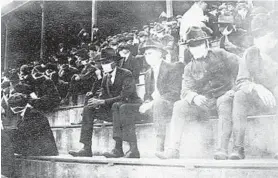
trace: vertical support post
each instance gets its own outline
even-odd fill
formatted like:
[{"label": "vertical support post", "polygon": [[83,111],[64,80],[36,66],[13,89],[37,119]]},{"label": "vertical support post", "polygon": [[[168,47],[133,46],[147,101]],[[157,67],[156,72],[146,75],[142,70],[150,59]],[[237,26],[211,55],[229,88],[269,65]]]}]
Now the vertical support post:
[{"label": "vertical support post", "polygon": [[44,0],[40,3],[41,10],[42,8],[41,19],[41,39],[40,54],[40,59],[43,60],[44,54],[44,44],[45,28],[45,11],[44,13],[45,9],[45,4]]},{"label": "vertical support post", "polygon": [[97,17],[97,15],[96,0],[92,0],[92,14],[91,21],[92,19],[91,26],[91,41],[93,41],[94,29],[93,29],[96,23],[97,19],[96,15]]},{"label": "vertical support post", "polygon": [[166,10],[167,16],[168,18],[173,17],[173,4],[172,0],[166,0]]},{"label": "vertical support post", "polygon": [[4,60],[4,70],[8,69],[8,48],[9,50],[8,45],[9,31],[9,20],[8,18],[5,22],[5,49],[4,53],[5,51]]}]

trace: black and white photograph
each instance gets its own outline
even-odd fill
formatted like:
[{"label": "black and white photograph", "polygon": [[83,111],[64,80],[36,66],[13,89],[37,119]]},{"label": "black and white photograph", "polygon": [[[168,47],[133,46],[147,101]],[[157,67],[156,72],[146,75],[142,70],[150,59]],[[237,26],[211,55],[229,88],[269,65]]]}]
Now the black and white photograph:
[{"label": "black and white photograph", "polygon": [[1,0],[1,178],[278,178],[278,0],[115,0]]}]

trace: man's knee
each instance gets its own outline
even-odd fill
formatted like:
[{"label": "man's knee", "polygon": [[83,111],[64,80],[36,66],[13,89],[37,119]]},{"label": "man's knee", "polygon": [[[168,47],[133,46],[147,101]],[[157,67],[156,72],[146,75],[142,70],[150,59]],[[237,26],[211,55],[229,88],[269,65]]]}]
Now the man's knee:
[{"label": "man's knee", "polygon": [[119,111],[119,110],[121,106],[122,105],[124,105],[120,102],[117,102],[113,104],[111,110],[114,111]]},{"label": "man's knee", "polygon": [[237,91],[234,93],[234,104],[245,104],[247,102],[248,98],[248,96],[249,94],[241,90]]},{"label": "man's knee", "polygon": [[153,103],[154,107],[164,106],[169,104],[171,102],[161,98],[158,98],[154,100],[153,99]]},{"label": "man's knee", "polygon": [[173,110],[174,112],[185,111],[189,111],[191,108],[191,103],[190,105],[187,101],[183,100],[178,100],[180,101],[176,101],[174,104],[174,108]]}]

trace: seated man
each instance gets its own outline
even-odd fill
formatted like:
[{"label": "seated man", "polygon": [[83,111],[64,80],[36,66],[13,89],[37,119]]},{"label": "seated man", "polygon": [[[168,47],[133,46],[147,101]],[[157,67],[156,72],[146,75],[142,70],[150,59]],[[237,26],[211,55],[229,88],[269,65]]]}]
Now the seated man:
[{"label": "seated man", "polygon": [[163,45],[157,41],[151,40],[147,40],[145,44],[141,48],[145,54],[146,62],[152,67],[147,72],[145,78],[145,90],[144,103],[140,106],[139,110],[141,113],[145,113],[149,110],[152,110],[153,114],[153,119],[155,128],[155,132],[157,141],[156,146],[156,151],[164,151],[164,146],[166,131],[166,127],[169,122],[171,118],[172,111],[174,102],[178,100],[180,95],[181,85],[183,70],[184,66],[175,64],[167,63],[163,58],[167,52],[163,49]]},{"label": "seated man", "polygon": [[[53,156],[58,155],[58,151],[56,145],[53,134],[50,127],[48,120],[42,113],[36,110],[30,105],[28,104],[28,100],[27,96],[21,93],[14,93],[9,97],[7,102],[9,107],[12,111],[12,112],[18,116],[17,121],[14,126],[4,124],[4,130],[9,136],[13,144],[15,153],[24,155],[25,156]],[[6,112],[6,110],[3,111]]]},{"label": "seated man", "polygon": [[[101,85],[101,92],[98,98],[90,98],[87,105],[83,108],[82,123],[80,139],[80,142],[84,144],[84,148],[77,152],[71,151],[68,153],[74,156],[92,157],[92,149],[91,151],[93,128],[93,122],[95,118],[102,120],[108,121],[112,122],[112,110],[113,112],[113,136],[116,141],[116,146],[117,153],[112,153],[118,157],[123,156],[122,145],[122,141],[136,142],[136,138],[129,136],[129,134],[133,134],[135,136],[134,123],[130,123],[133,121],[128,121],[129,117],[123,118],[118,118],[118,116],[114,116],[114,113],[119,113],[120,105],[116,102],[127,103],[135,103],[138,101],[138,97],[136,91],[134,80],[130,71],[115,66],[118,59],[113,48],[106,48],[101,51],[101,56],[100,60],[102,64],[102,68],[105,75],[103,78]],[[140,155],[136,155],[137,157]]]},{"label": "seated man", "polygon": [[122,44],[118,47],[118,51],[120,55],[123,59],[120,61],[119,66],[120,67],[126,69],[127,69],[132,72],[133,78],[134,76],[135,83],[139,83],[139,77],[141,68],[139,61],[140,60],[138,60],[132,56],[131,51],[132,46],[127,44]]},{"label": "seated man", "polygon": [[[215,159],[245,159],[244,146],[245,131],[247,124],[247,116],[261,113],[265,114],[266,113],[277,114],[278,90],[278,64],[273,57],[270,56],[274,51],[277,55],[277,50],[274,49],[277,44],[277,38],[274,29],[269,28],[268,23],[268,15],[264,14],[260,14],[255,16],[251,23],[252,33],[254,37],[254,46],[247,49],[244,55],[243,61],[240,63],[233,103],[233,112],[232,117],[222,118],[223,125],[226,128],[219,130],[221,137],[221,148],[215,155]],[[233,151],[228,158],[227,152],[230,136],[233,131],[234,139]]]},{"label": "seated man", "polygon": [[217,48],[211,49],[208,48],[207,35],[200,27],[190,27],[186,33],[187,43],[189,50],[193,57],[189,63],[185,66],[182,85],[181,96],[181,100],[177,101],[174,105],[172,118],[170,126],[170,144],[169,149],[165,152],[157,154],[158,157],[163,159],[174,158],[179,158],[179,148],[182,135],[184,131],[184,126],[191,121],[202,119],[208,119],[209,113],[216,109],[220,119],[223,118],[231,117],[232,102],[232,98],[227,92],[232,89],[238,70],[238,57],[233,54]]}]

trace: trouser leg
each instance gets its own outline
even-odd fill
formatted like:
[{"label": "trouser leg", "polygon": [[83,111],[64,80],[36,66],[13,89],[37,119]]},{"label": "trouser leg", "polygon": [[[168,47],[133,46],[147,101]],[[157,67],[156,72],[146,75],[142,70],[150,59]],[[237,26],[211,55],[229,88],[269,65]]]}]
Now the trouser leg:
[{"label": "trouser leg", "polygon": [[228,146],[232,131],[232,114],[233,96],[223,95],[217,99],[217,108],[219,120],[218,125],[218,131],[219,135],[218,148],[222,149],[222,150],[226,151],[228,150]]},{"label": "trouser leg", "polygon": [[232,118],[233,116],[233,126],[234,142],[234,146],[239,147],[244,147],[244,143],[245,131],[247,124],[247,116],[249,111],[250,105],[249,97],[247,96],[250,94],[247,94],[244,92],[240,90],[241,91],[237,91],[234,96],[233,107]]},{"label": "trouser leg", "polygon": [[197,107],[190,104],[186,101],[184,100],[180,100],[174,103],[173,113],[170,125],[170,148],[173,149],[179,150],[182,134],[183,134],[185,125],[191,121],[197,119],[199,115],[198,114],[198,109]]},{"label": "trouser leg", "polygon": [[89,106],[85,106],[83,109],[82,120],[82,125],[81,129],[80,142],[84,144],[86,146],[91,146],[92,142],[93,126],[93,122],[94,118],[92,116],[94,112],[95,109]]},{"label": "trouser leg", "polygon": [[159,151],[163,151],[164,149],[164,145],[166,133],[166,127],[171,118],[173,106],[173,103],[163,99],[157,99],[152,102],[154,102],[153,107],[153,118],[155,130],[155,133],[157,142],[157,146],[156,150]]},{"label": "trouser leg", "polygon": [[122,133],[121,120],[120,111],[120,107],[122,104],[122,102],[117,102],[112,105],[112,110],[113,126],[113,139],[118,138],[122,139]]},{"label": "trouser leg", "polygon": [[123,141],[132,142],[137,142],[136,133],[135,121],[135,117],[138,112],[140,105],[141,104],[122,104],[120,108],[120,116],[122,124],[122,137]]}]

